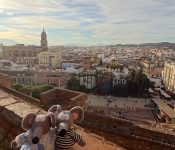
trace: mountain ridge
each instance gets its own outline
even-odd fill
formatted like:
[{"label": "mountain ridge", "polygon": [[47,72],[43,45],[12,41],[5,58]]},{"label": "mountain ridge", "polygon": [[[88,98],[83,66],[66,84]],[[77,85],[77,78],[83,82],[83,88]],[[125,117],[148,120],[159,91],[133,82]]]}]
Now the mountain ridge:
[{"label": "mountain ridge", "polygon": [[14,40],[6,39],[0,39],[0,44],[3,44],[5,46],[10,46],[18,44],[19,43]]}]

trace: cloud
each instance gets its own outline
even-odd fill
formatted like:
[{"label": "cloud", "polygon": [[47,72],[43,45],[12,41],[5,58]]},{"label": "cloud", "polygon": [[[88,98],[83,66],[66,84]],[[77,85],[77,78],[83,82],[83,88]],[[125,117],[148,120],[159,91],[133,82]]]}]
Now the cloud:
[{"label": "cloud", "polygon": [[80,0],[40,0],[36,1],[12,0],[0,0],[0,17],[1,21],[0,38],[5,36],[11,38],[14,40],[20,40],[19,43],[37,44],[39,43],[40,33],[42,31],[43,25],[48,35],[48,44],[53,45],[61,42],[66,43],[74,43],[93,44],[103,43],[107,44],[126,43],[137,43],[157,41],[166,41],[175,42],[175,1],[171,0],[167,1],[163,0],[113,0],[86,0],[88,1]]},{"label": "cloud", "polygon": [[26,39],[33,42],[33,40],[37,40],[36,39],[38,40],[38,36],[32,35],[27,35],[22,32],[18,32],[20,31],[13,29],[11,29],[7,31],[2,31],[0,32],[2,40],[3,39],[8,39],[6,38],[13,39],[18,41],[22,41],[22,39],[25,43],[27,41],[23,40]]},{"label": "cloud", "polygon": [[6,15],[13,16],[15,14],[12,12],[6,12]]}]

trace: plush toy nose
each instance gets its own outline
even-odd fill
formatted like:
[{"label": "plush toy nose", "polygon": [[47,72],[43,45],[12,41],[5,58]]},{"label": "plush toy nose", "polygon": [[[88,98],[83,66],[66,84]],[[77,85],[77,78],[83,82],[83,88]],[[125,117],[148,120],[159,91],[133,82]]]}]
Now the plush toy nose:
[{"label": "plush toy nose", "polygon": [[37,144],[39,142],[39,138],[38,137],[34,137],[33,139],[32,137],[32,142],[33,144]]},{"label": "plush toy nose", "polygon": [[59,136],[63,137],[66,133],[66,130],[65,129],[61,129],[60,133],[59,131]]}]

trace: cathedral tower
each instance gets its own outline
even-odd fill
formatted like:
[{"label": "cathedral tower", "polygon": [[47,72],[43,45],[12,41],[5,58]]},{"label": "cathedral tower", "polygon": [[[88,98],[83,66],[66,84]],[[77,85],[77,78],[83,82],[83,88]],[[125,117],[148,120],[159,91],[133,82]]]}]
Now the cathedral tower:
[{"label": "cathedral tower", "polygon": [[44,28],[41,34],[41,46],[43,51],[47,51],[48,50],[47,39],[47,35],[45,31],[44,32]]}]

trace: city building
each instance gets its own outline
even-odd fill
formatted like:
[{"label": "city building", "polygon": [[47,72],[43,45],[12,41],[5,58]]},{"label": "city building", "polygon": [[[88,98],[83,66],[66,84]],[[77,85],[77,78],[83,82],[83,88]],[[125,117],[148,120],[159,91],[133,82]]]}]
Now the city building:
[{"label": "city building", "polygon": [[26,46],[23,44],[16,44],[18,45],[10,46],[3,46],[2,48],[3,54],[3,58],[6,59],[16,61],[17,58],[32,57],[36,57],[38,53],[42,51],[42,48],[39,46],[31,46],[33,45]]},{"label": "city building", "polygon": [[37,57],[22,57],[24,58],[20,57],[22,58],[17,58],[16,62],[17,64],[21,64],[25,65],[29,67],[33,67],[34,65],[38,64],[38,60]]},{"label": "city building", "polygon": [[154,78],[161,78],[162,74],[162,72],[163,68],[158,67],[160,68],[151,69],[147,69],[145,73],[147,76]]},{"label": "city building", "polygon": [[175,62],[166,62],[164,66],[164,68],[162,74],[162,78],[166,88],[168,88],[166,89],[172,92],[175,93]]},{"label": "city building", "polygon": [[36,46],[32,45],[26,46],[23,44],[18,44],[11,46],[2,46],[1,44],[3,56],[4,60],[5,59],[16,61],[16,59],[20,58],[29,57],[37,57],[38,53],[43,52],[41,51],[46,51],[48,50],[47,41],[47,35],[45,31],[44,30],[43,28],[43,32],[41,34],[41,41],[40,46]]},{"label": "city building", "polygon": [[49,71],[41,70],[39,71],[7,71],[3,71],[3,73],[8,74],[10,76],[11,84],[15,84],[30,85],[34,85],[38,86],[43,85],[53,85],[55,87],[59,87],[66,86],[67,82],[67,80],[71,77],[68,74],[60,72],[54,71]]},{"label": "city building", "polygon": [[46,32],[45,32],[43,28],[43,32],[41,34],[41,39],[40,43],[41,45],[42,51],[47,51],[48,49],[47,36]]},{"label": "city building", "polygon": [[61,66],[62,55],[61,51],[54,52],[50,51],[42,51],[44,52],[40,52],[38,55],[39,65],[42,66],[47,66],[51,69],[52,68],[57,68]]},{"label": "city building", "polygon": [[86,55],[83,59],[83,69],[86,70],[90,69],[91,67],[91,57],[87,56]]},{"label": "city building", "polygon": [[148,60],[142,60],[141,63],[144,67],[148,69],[152,69],[156,67],[156,63],[154,63]]}]

